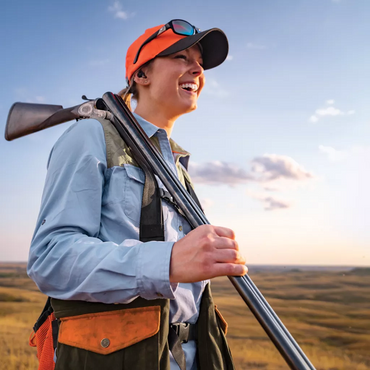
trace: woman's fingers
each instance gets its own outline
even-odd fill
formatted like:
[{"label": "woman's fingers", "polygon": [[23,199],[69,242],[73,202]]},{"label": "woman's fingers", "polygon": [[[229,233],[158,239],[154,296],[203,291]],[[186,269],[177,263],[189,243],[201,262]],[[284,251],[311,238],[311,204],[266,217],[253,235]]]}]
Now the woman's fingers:
[{"label": "woman's fingers", "polygon": [[245,264],[246,262],[245,258],[236,250],[232,249],[220,249],[213,255],[214,261],[214,262],[219,263],[228,263],[241,264]]},{"label": "woman's fingers", "polygon": [[229,249],[238,251],[239,250],[239,246],[236,240],[231,239],[224,237],[216,237],[212,244],[213,247],[217,249]]},{"label": "woman's fingers", "polygon": [[239,264],[225,263],[219,263],[214,265],[214,270],[213,268],[214,273],[214,277],[223,276],[243,276],[247,274],[248,270],[247,266]]},{"label": "woman's fingers", "polygon": [[231,239],[235,239],[235,235],[234,231],[228,228],[217,226],[213,226],[213,229],[216,234],[221,237],[225,237]]}]

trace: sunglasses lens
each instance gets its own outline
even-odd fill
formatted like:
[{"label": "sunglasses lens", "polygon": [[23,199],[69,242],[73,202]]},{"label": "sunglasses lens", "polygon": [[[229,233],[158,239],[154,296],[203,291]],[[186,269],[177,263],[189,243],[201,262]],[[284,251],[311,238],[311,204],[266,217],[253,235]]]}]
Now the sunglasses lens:
[{"label": "sunglasses lens", "polygon": [[172,24],[173,28],[175,31],[177,33],[181,35],[191,36],[192,35],[195,33],[194,27],[190,24],[184,21],[173,21]]}]

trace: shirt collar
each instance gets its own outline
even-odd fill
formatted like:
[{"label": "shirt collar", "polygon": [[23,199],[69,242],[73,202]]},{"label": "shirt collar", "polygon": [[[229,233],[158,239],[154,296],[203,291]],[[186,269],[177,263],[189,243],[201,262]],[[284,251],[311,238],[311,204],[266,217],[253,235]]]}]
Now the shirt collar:
[{"label": "shirt collar", "polygon": [[136,119],[148,137],[150,138],[155,135],[155,134],[159,129],[159,128],[151,123],[144,119],[140,116],[134,112],[133,114]]},{"label": "shirt collar", "polygon": [[[176,163],[178,159],[184,166],[187,170],[190,153],[186,151],[175,142],[174,140],[170,138],[169,141],[172,152],[174,155],[176,161]],[[165,133],[165,130],[159,128],[143,118],[134,112],[132,113],[148,137],[151,138],[160,130],[163,130]]]}]

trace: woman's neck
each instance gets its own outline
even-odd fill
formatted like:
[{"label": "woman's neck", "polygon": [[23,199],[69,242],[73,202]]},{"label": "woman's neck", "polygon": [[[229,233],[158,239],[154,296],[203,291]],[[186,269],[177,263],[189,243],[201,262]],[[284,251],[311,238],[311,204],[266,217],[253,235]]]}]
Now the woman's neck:
[{"label": "woman's neck", "polygon": [[135,110],[135,113],[142,117],[144,119],[156,126],[165,130],[167,133],[168,138],[170,138],[174,124],[175,122],[178,117],[169,117],[160,110],[149,109],[144,106],[146,105],[140,105],[138,104]]}]

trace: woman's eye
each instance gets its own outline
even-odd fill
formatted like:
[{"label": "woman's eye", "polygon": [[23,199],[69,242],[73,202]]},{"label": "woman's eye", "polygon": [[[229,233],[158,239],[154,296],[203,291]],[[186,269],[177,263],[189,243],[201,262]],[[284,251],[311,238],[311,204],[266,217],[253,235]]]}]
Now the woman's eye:
[{"label": "woman's eye", "polygon": [[187,57],[184,55],[177,55],[176,58],[180,58],[186,60],[187,60]]}]

